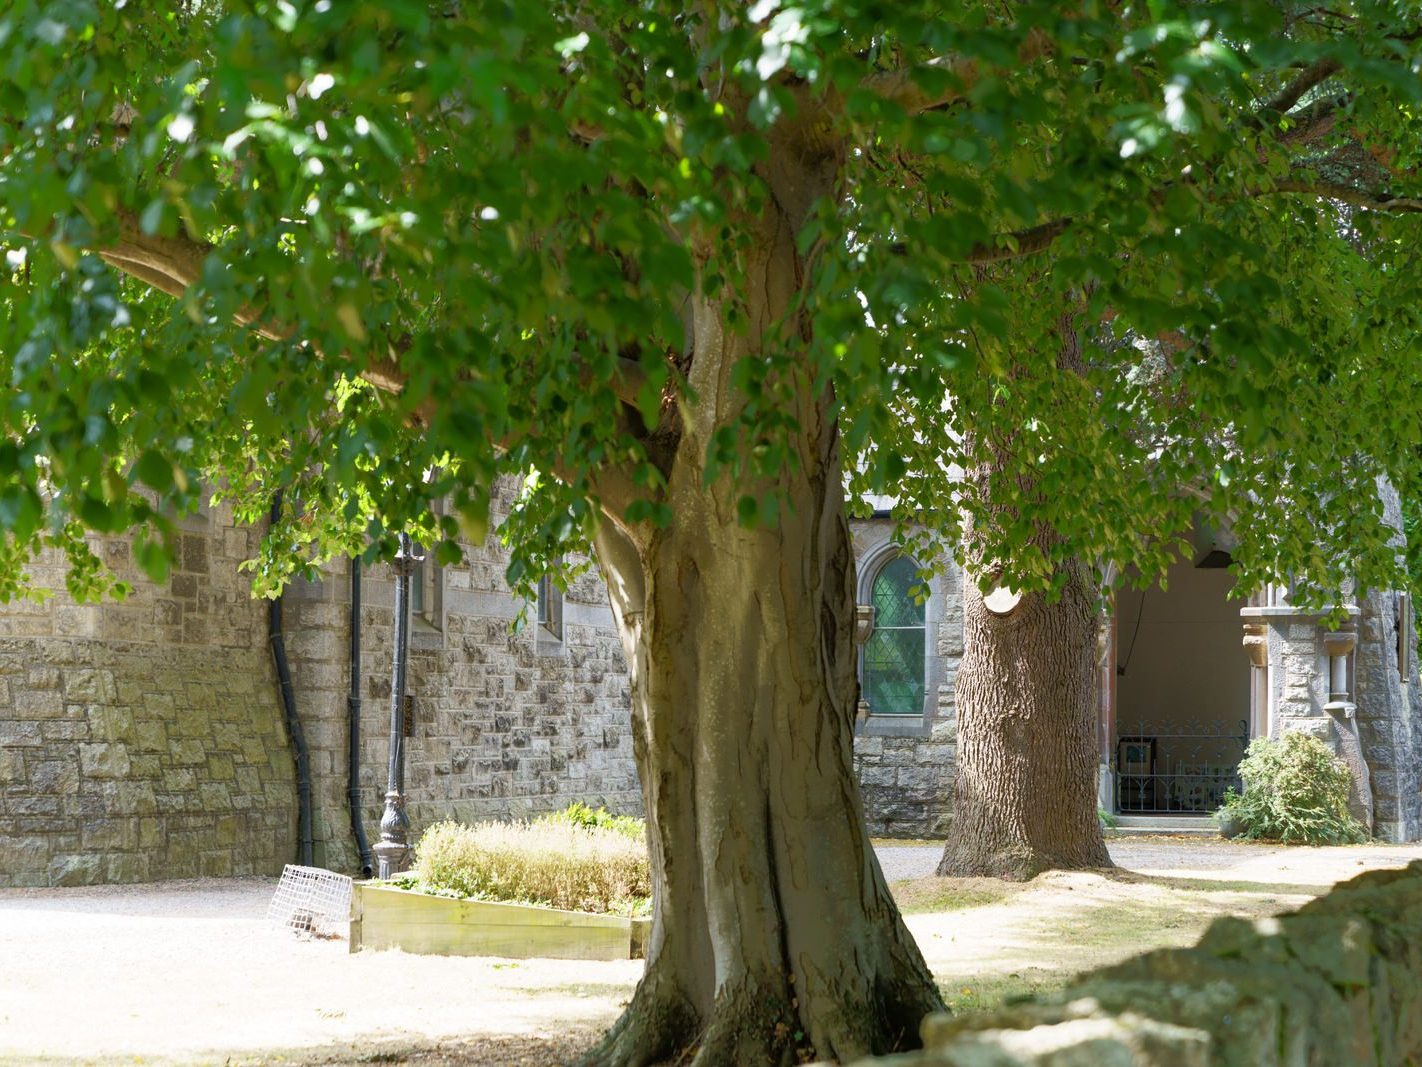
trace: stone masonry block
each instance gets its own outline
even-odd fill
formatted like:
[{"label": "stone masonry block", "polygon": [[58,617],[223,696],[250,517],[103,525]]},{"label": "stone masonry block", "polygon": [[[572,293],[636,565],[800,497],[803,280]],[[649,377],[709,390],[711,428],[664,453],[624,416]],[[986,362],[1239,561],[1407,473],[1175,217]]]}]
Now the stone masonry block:
[{"label": "stone masonry block", "polygon": [[117,689],[111,672],[105,670],[87,669],[71,669],[64,674],[64,690],[66,699],[70,701],[111,703],[117,700]]},{"label": "stone masonry block", "polygon": [[0,719],[0,746],[39,746],[42,741],[40,726],[37,722],[21,721],[10,719]]},{"label": "stone masonry block", "polygon": [[134,738],[134,717],[130,708],[99,705],[90,705],[84,711],[89,724],[90,736],[95,740],[118,741],[126,741]]},{"label": "stone masonry block", "polygon": [[89,743],[79,745],[81,770],[86,777],[103,778],[120,778],[126,776],[131,769],[126,747],[117,743]]}]

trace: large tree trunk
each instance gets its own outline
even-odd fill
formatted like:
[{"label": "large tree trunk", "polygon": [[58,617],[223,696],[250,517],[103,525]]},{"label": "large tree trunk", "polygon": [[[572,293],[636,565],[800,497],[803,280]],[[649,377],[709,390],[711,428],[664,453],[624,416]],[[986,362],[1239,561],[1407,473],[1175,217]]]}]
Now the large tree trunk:
[{"label": "large tree trunk", "polygon": [[[1017,505],[994,504],[966,526],[970,580],[964,583],[964,657],[956,677],[958,739],[953,818],[938,874],[948,876],[982,876],[1026,880],[1045,870],[1111,867],[1098,814],[1097,640],[1099,589],[1090,567],[1074,557],[1059,565],[1064,588],[1056,601],[1032,593],[1001,614],[988,609],[975,576],[991,569],[977,523],[1016,520],[1037,491],[1033,477],[1007,461],[1015,440],[1008,434],[991,438],[967,437],[967,452],[980,458],[974,484],[988,502],[1014,498],[993,483],[1003,478],[1017,491]],[[1060,376],[1084,373],[1081,339],[1072,308],[1059,319],[1059,349],[1049,366]],[[1039,523],[1033,540],[1044,558],[1054,558],[1062,542],[1055,532]],[[1021,374],[1035,373],[1042,360],[1028,360],[1016,369]]]},{"label": "large tree trunk", "polygon": [[965,582],[965,654],[957,676],[958,756],[951,829],[938,874],[1028,879],[1045,870],[1110,867],[1097,811],[1096,591],[1084,566],[1075,562],[1061,599],[1050,603],[1041,595],[1030,595],[1004,616],[989,611],[974,581]]},{"label": "large tree trunk", "polygon": [[[771,330],[803,331],[788,312],[804,273],[793,239],[796,195],[814,195],[813,182],[781,186],[744,267],[739,306],[750,325],[733,333],[713,295],[694,299],[691,381],[699,402],[681,415],[680,439],[667,473],[670,524],[656,530],[605,520],[597,546],[630,667],[635,753],[646,806],[654,885],[654,914],[645,975],[623,1017],[587,1059],[594,1064],[637,1065],[661,1062],[694,1050],[694,1065],[793,1064],[802,1055],[843,1060],[918,1046],[919,1020],[942,1003],[935,984],[899,915],[867,837],[852,759],[852,727],[857,697],[851,543],[844,511],[837,433],[829,392],[811,389],[808,370],[794,367],[795,460],[775,477],[723,476],[708,486],[703,473],[708,444],[719,427],[733,426],[745,398],[731,385],[731,369],[739,359],[756,358]],[[737,500],[744,493],[777,493],[783,505],[774,527],[745,528],[737,521]]]}]

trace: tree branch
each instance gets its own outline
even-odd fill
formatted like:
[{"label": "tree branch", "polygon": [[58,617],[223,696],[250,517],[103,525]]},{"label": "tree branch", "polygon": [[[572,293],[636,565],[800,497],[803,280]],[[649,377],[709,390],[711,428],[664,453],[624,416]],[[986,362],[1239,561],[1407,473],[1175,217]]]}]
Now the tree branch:
[{"label": "tree branch", "polygon": [[1286,116],[1291,126],[1278,135],[1278,142],[1290,146],[1306,144],[1326,134],[1333,129],[1339,109],[1347,106],[1353,100],[1353,93],[1343,93],[1336,96],[1320,98],[1302,109]]},{"label": "tree branch", "polygon": [[617,371],[610,385],[612,393],[624,403],[634,406],[638,403],[637,396],[647,379],[646,373],[639,361],[620,355],[617,359]]},{"label": "tree branch", "polygon": [[[204,260],[216,249],[212,244],[193,240],[184,236],[164,237],[146,234],[132,213],[120,211],[118,215],[119,235],[117,240],[96,252],[103,260],[122,272],[173,297],[180,298],[200,279]],[[381,391],[397,394],[403,391],[408,379],[398,366],[398,346],[392,345],[388,357],[370,357],[359,375]],[[235,315],[236,321],[271,341],[287,341],[293,332],[264,322],[262,312],[246,306]],[[416,415],[427,424],[434,408],[432,399],[422,404]]]},{"label": "tree branch", "polygon": [[1283,114],[1291,110],[1304,95],[1341,69],[1340,61],[1332,58],[1325,58],[1316,61],[1307,67],[1282,89],[1266,102],[1261,110],[1261,116],[1266,116],[1270,113]]},{"label": "tree branch", "polygon": [[[1063,217],[1027,229],[1000,234],[988,241],[975,245],[963,256],[953,261],[974,264],[987,264],[1021,258],[1045,250],[1070,227],[1073,221],[1070,217]],[[906,242],[897,242],[890,247],[895,255],[908,255],[910,250]]]},{"label": "tree branch", "polygon": [[[943,107],[962,100],[978,81],[982,73],[977,59],[946,56],[935,58],[916,67],[899,68],[871,73],[860,82],[861,88],[899,105],[912,114]],[[1019,63],[1026,64],[1050,54],[1055,50],[1051,37],[1040,29],[1033,29],[1027,35],[1018,50]],[[931,71],[931,80],[945,83],[936,91],[926,91],[918,83],[916,76]]]},{"label": "tree branch", "polygon": [[117,242],[98,251],[99,255],[113,266],[173,296],[180,296],[200,277],[202,264],[213,248],[210,244],[193,241],[185,237],[168,238],[145,234],[135,217],[127,212],[119,212],[120,233]]},{"label": "tree branch", "polygon": [[943,106],[962,98],[979,79],[978,61],[941,57],[924,64],[923,68],[946,76],[947,85],[937,93],[930,93],[921,88],[915,79],[916,70],[912,68],[900,68],[872,73],[861,81],[861,88],[897,105],[912,114]]},{"label": "tree branch", "polygon": [[1367,209],[1395,213],[1422,213],[1422,196],[1399,196],[1388,191],[1365,189],[1339,182],[1296,180],[1282,180],[1271,189],[1260,190],[1255,195],[1268,195],[1272,193],[1297,193],[1316,196]]}]

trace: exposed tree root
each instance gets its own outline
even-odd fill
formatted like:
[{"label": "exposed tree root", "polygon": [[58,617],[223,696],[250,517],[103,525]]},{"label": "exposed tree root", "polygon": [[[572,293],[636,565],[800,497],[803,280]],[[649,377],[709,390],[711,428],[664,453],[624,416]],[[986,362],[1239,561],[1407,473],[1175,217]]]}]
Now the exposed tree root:
[{"label": "exposed tree root", "polygon": [[699,1029],[697,1014],[690,1002],[654,961],[635,990],[632,1000],[622,1015],[600,1042],[587,1052],[579,1062],[579,1067],[644,1067],[676,1060],[693,1041]]}]

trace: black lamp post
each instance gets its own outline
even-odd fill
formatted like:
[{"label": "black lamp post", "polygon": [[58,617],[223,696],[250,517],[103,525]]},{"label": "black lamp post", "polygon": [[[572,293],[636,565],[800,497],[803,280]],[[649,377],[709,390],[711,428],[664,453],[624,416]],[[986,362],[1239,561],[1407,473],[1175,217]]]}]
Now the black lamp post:
[{"label": "black lamp post", "polygon": [[395,615],[393,675],[392,679],[389,769],[384,811],[380,824],[380,840],[373,849],[377,857],[379,878],[386,879],[407,869],[410,850],[408,841],[409,821],[405,810],[404,775],[405,698],[407,687],[410,588],[411,576],[417,562],[411,537],[402,533],[399,537],[399,549],[394,561],[395,585],[394,611]]}]

